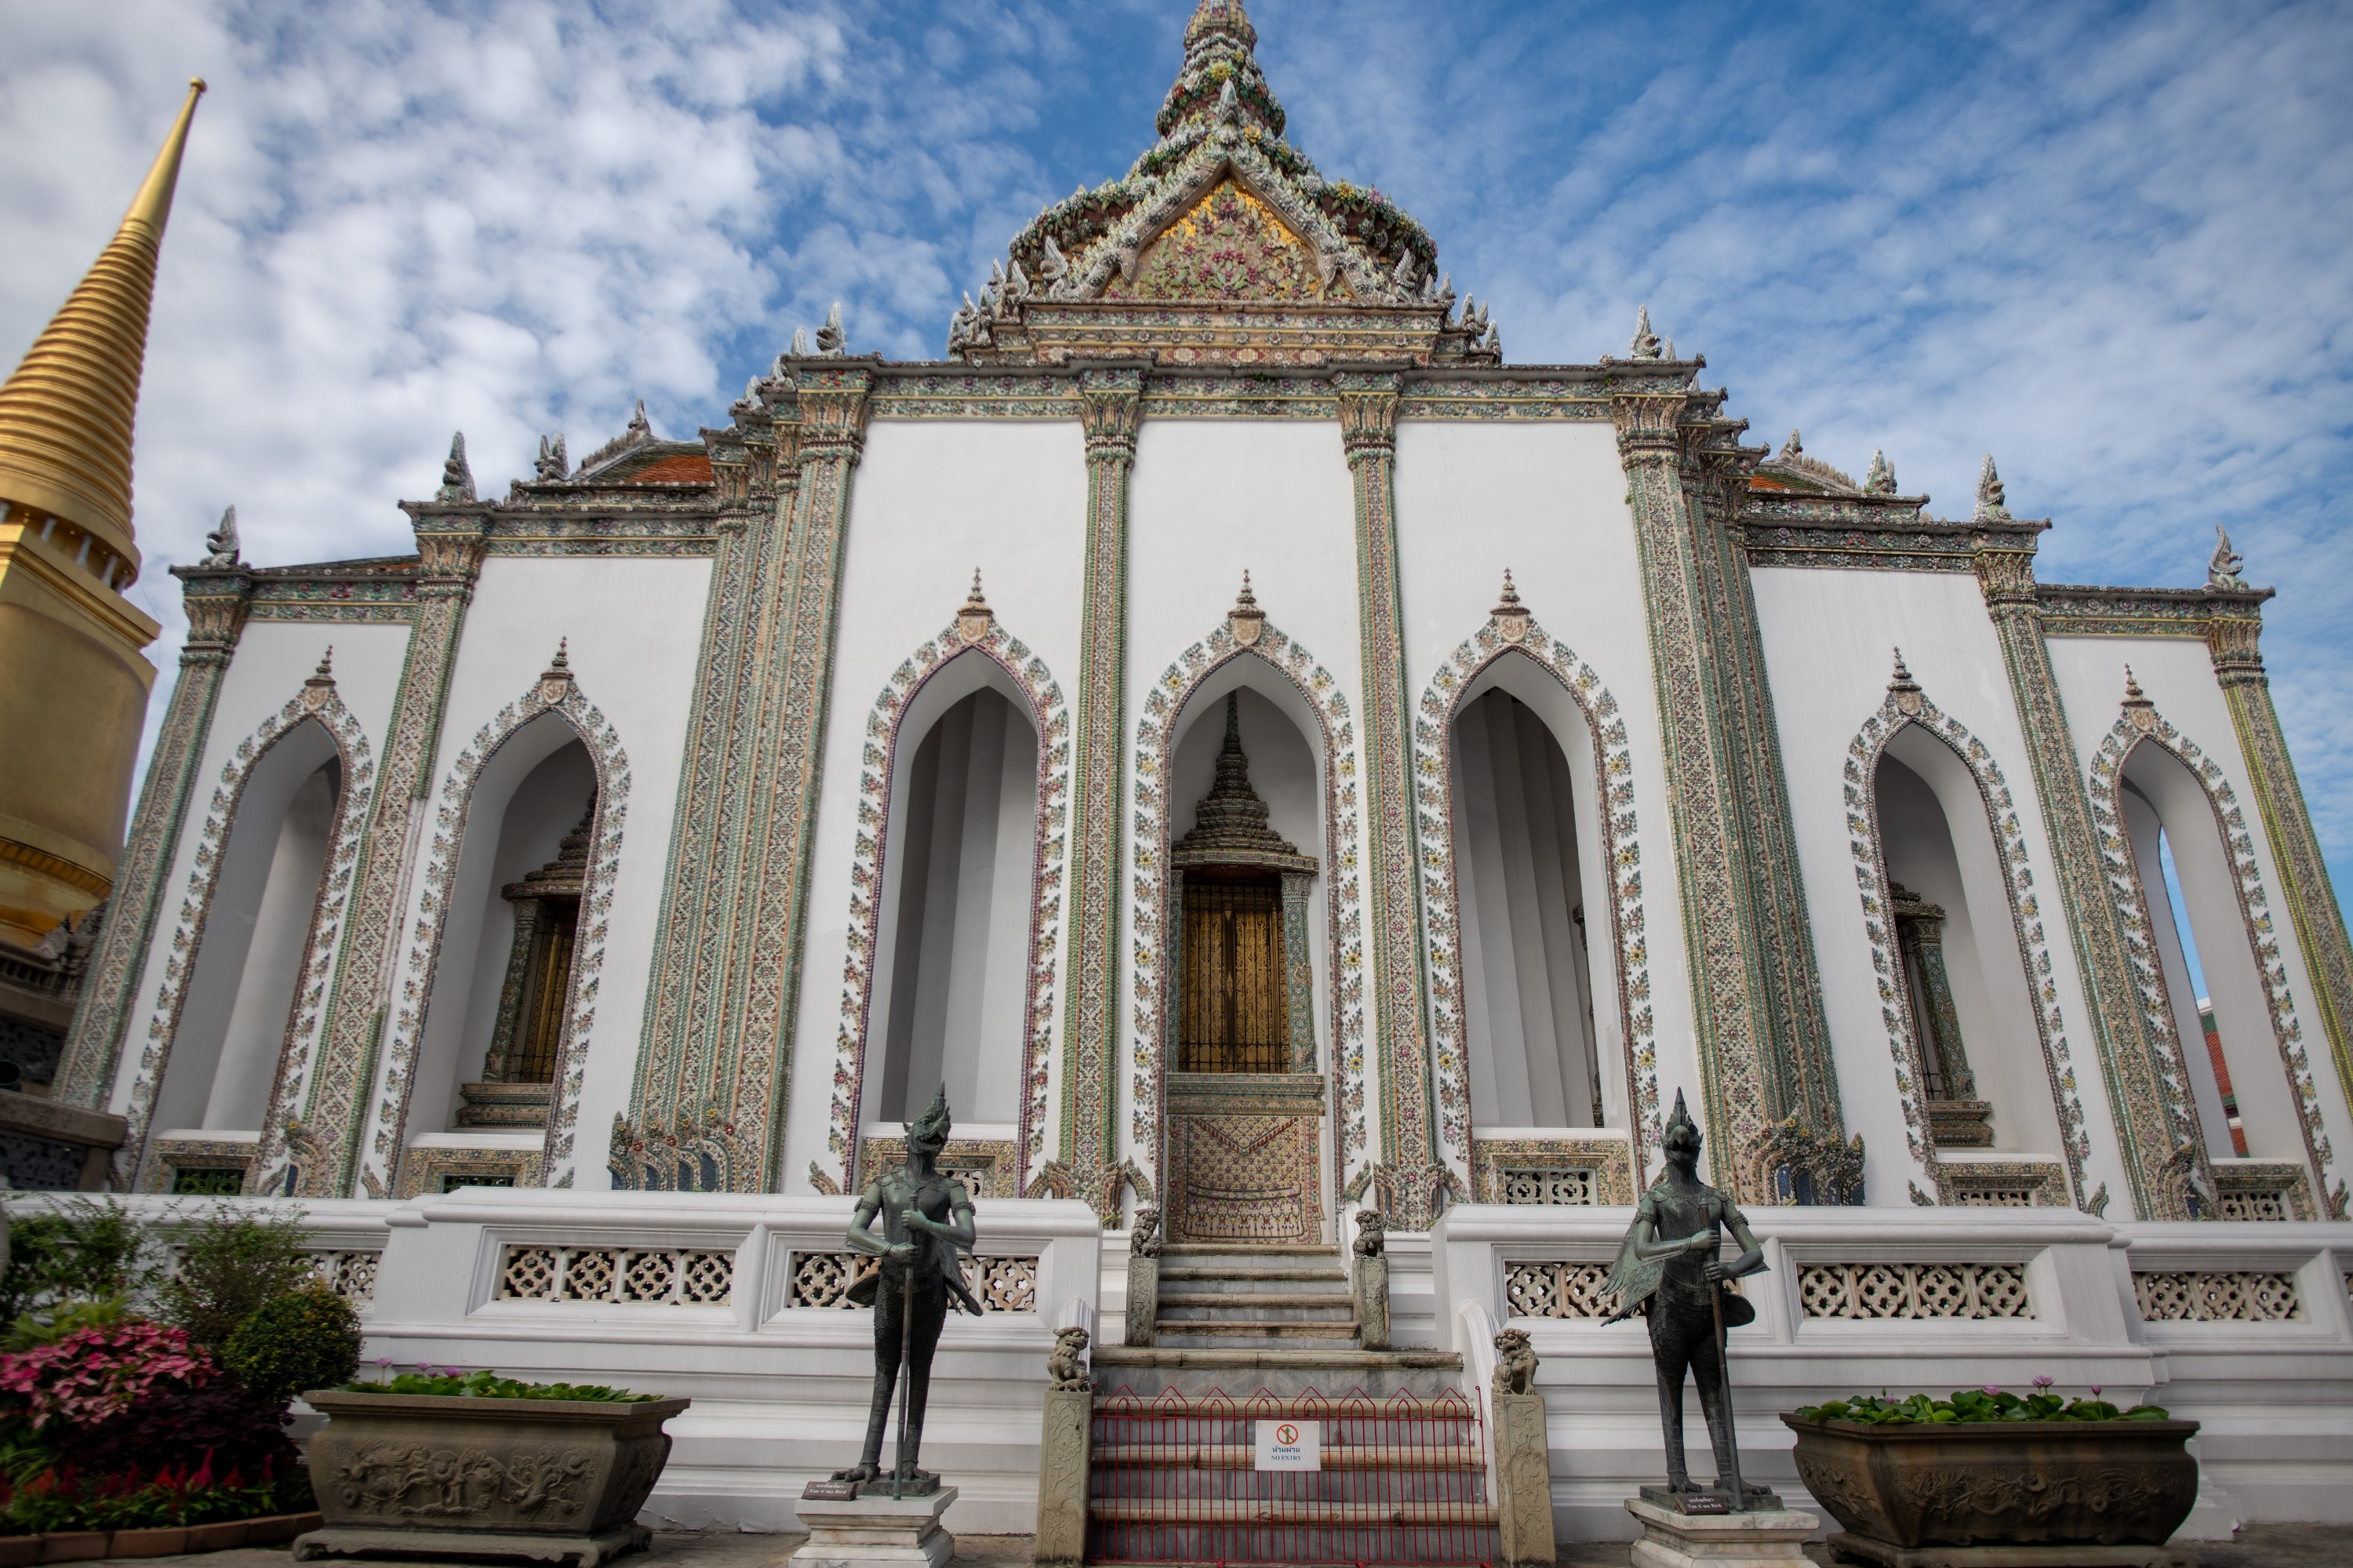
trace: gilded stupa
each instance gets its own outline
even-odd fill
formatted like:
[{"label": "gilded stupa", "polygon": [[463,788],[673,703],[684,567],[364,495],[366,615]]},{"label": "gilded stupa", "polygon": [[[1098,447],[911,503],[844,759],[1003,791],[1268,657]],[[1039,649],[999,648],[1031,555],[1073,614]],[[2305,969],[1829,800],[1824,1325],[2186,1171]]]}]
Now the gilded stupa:
[{"label": "gilded stupa", "polygon": [[157,260],[191,120],[205,83],[195,79],[170,132],[113,238],[0,389],[0,938],[30,947],[106,896],[113,883],[142,716],[156,671],[142,652],[161,625],[122,597],[141,568],[131,515],[133,428]]}]

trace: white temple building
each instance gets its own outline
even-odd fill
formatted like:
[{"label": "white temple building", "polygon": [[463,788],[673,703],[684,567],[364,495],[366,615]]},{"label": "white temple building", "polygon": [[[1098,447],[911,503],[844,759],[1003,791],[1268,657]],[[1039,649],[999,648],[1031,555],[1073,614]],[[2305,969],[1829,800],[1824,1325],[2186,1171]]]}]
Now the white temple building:
[{"label": "white temple building", "polygon": [[[502,496],[479,486],[459,440],[401,557],[261,567],[227,550],[180,569],[192,627],[54,1092],[127,1119],[116,1189],[300,1202],[346,1288],[369,1297],[370,1352],[692,1393],[655,1511],[673,1520],[787,1525],[801,1481],[852,1457],[864,1407],[865,1315],[840,1308],[848,1203],[943,1082],[958,1118],[947,1159],[980,1196],[982,1317],[949,1328],[926,1457],[965,1488],[952,1526],[1028,1529],[1046,1348],[1060,1323],[1093,1325],[1099,1383],[1311,1375],[1323,1389],[1479,1385],[1501,1325],[1534,1332],[1564,1535],[1630,1534],[1620,1500],[1659,1466],[1647,1340],[1597,1295],[1679,1090],[1707,1135],[1703,1167],[1769,1238],[1757,1324],[1732,1336],[1750,1477],[1802,1498],[1774,1411],[1831,1393],[2059,1379],[2204,1420],[2200,1533],[2260,1519],[2353,1520],[2353,956],[2265,682],[2258,588],[2222,540],[2204,584],[2130,589],[2039,583],[2036,520],[2012,509],[1989,457],[1973,503],[1940,518],[1876,455],[1860,482],[1787,442],[1749,445],[1735,398],[1649,322],[1588,365],[1517,365],[1412,218],[1291,145],[1240,0],[1200,0],[1153,143],[1126,173],[1040,213],[953,319],[941,361],[864,355],[839,313],[696,433],[657,433],[643,413],[575,466],[560,436]],[[1388,1224],[1393,1351],[1339,1334],[1217,1366],[1123,1340],[1130,1228],[1148,1208],[1172,1248],[1341,1247],[1368,1209]]]}]

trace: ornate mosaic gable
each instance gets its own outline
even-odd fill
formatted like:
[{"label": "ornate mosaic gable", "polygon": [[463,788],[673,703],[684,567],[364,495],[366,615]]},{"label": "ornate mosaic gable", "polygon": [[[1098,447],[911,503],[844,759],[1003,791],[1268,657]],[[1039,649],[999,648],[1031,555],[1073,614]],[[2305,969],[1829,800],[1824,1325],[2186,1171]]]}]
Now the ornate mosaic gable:
[{"label": "ornate mosaic gable", "polygon": [[1103,290],[1103,299],[1173,300],[1313,300],[1324,296],[1326,284],[1317,277],[1312,247],[1284,223],[1268,204],[1229,174],[1208,195],[1149,244],[1131,277],[1113,276]]},{"label": "ornate mosaic gable", "polygon": [[876,699],[866,724],[848,922],[848,947],[829,1114],[828,1150],[840,1163],[839,1182],[857,1191],[871,1162],[860,1151],[859,1108],[862,1094],[892,780],[902,721],[913,698],[930,678],[960,655],[986,657],[999,666],[1023,694],[1039,737],[1039,767],[1027,968],[1029,982],[1018,1159],[1009,1150],[1000,1172],[1004,1192],[992,1185],[987,1195],[1015,1195],[1041,1160],[1046,1136],[1053,1054],[1053,1012],[1062,906],[1071,762],[1071,721],[1060,686],[1041,660],[1006,632],[984,604],[952,621],[899,666]]},{"label": "ornate mosaic gable", "polygon": [[1970,1176],[2005,1175],[2039,1192],[2043,1172],[2022,1161],[1993,1167],[1938,1160],[1927,1124],[1920,1051],[1902,994],[1901,963],[1873,790],[1878,763],[1889,742],[1905,726],[1916,724],[1958,756],[1977,784],[2001,867],[2019,951],[2032,990],[2038,1031],[2074,1207],[2097,1214],[2106,1202],[2105,1188],[2087,1193],[2084,1164],[2091,1148],[2021,813],[1991,751],[1961,723],[1940,711],[1898,664],[1898,674],[1879,711],[1871,715],[1850,745],[1843,779],[1850,843],[1909,1149],[1936,1182],[1942,1202],[1966,1202]]},{"label": "ornate mosaic gable", "polygon": [[2306,1151],[2331,1218],[2345,1219],[2349,1198],[2342,1177],[2331,1182],[2334,1158],[2260,867],[2251,826],[2222,768],[2159,713],[2135,685],[2130,684],[2119,716],[2094,753],[2089,773],[2091,803],[2103,865],[2116,895],[2134,970],[2135,986],[2150,1029],[2177,1058],[2185,1051],[2169,1009],[2146,896],[2125,829],[2121,805],[2124,768],[2133,752],[2143,743],[2160,746],[2186,767],[2205,791],[2228,853],[2233,885]]},{"label": "ornate mosaic gable", "polygon": [[305,722],[318,721],[334,740],[343,773],[335,821],[265,1114],[264,1135],[248,1165],[248,1190],[262,1190],[282,1172],[290,1128],[299,1130],[294,1114],[308,1082],[322,1008],[375,780],[375,766],[365,734],[343,703],[322,662],[322,671],[232,750],[200,830],[186,894],[169,939],[169,951],[127,1110],[129,1135],[115,1160],[115,1181],[131,1186],[144,1156],[154,1106],[170,1058],[237,810],[252,771],[273,745]]},{"label": "ornate mosaic gable", "polygon": [[1450,761],[1452,721],[1463,694],[1487,666],[1517,651],[1565,687],[1583,715],[1592,737],[1600,846],[1613,893],[1611,917],[1629,1104],[1634,1112],[1630,1160],[1637,1178],[1662,1137],[1644,907],[1641,847],[1638,832],[1630,736],[1618,703],[1588,664],[1524,613],[1497,614],[1451,654],[1422,694],[1414,731],[1414,781],[1429,948],[1430,1012],[1443,1149],[1469,1177],[1474,1176],[1456,878]]}]

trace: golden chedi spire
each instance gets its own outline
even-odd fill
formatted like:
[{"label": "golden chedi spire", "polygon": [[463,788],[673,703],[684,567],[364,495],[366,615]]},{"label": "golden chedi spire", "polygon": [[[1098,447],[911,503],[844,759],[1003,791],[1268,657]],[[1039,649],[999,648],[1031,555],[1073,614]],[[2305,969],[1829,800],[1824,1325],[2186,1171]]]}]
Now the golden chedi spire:
[{"label": "golden chedi spire", "polygon": [[141,652],[161,627],[121,596],[142,564],[132,525],[132,435],[158,253],[202,80],[195,81],[164,144],[111,242],[0,388],[0,940],[28,946],[104,897],[112,882],[143,712],[155,671]]}]

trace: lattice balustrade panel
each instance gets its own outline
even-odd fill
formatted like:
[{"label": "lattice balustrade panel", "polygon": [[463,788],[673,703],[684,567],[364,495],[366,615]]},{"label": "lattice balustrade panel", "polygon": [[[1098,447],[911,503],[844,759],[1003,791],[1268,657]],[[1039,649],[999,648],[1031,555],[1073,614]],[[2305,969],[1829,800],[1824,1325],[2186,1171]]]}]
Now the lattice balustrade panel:
[{"label": "lattice balustrade panel", "polygon": [[[787,1298],[788,1307],[860,1309],[847,1296],[855,1281],[879,1268],[880,1261],[871,1255],[846,1252],[798,1252],[792,1255]],[[987,1312],[1036,1312],[1036,1289],[1040,1260],[1038,1255],[975,1257],[965,1264],[966,1284]]]},{"label": "lattice balustrade panel", "polygon": [[2035,1188],[1961,1187],[1955,1191],[1955,1206],[2016,1207],[2032,1207],[2035,1200]]},{"label": "lattice balustrade panel", "polygon": [[730,1251],[668,1248],[633,1249],[510,1245],[504,1251],[500,1280],[500,1298],[654,1305],[720,1306],[731,1300],[735,1254]]},{"label": "lattice balustrade panel", "polygon": [[319,1279],[337,1294],[354,1303],[371,1300],[381,1256],[376,1251],[322,1251],[311,1254]]},{"label": "lattice balustrade panel", "polygon": [[1613,1300],[1600,1289],[1609,1272],[1608,1265],[1559,1261],[1556,1262],[1514,1262],[1506,1265],[1505,1296],[1509,1317],[1599,1319],[1609,1316]]},{"label": "lattice balustrade panel", "polygon": [[2286,1222],[2296,1217],[2288,1192],[2274,1190],[2226,1191],[2220,1193],[2218,1208],[2221,1219],[2231,1220]]},{"label": "lattice balustrade panel", "polygon": [[2262,1321],[2301,1320],[2305,1315],[2292,1274],[2262,1272],[2136,1272],[2134,1281],[2139,1313],[2145,1321]]},{"label": "lattice balustrade panel", "polygon": [[2035,1314],[2026,1288],[2023,1266],[1999,1265],[1889,1263],[1842,1265],[1802,1265],[1799,1269],[1799,1295],[1804,1317],[1810,1319],[2033,1319]]},{"label": "lattice balustrade panel", "polygon": [[1505,1168],[1499,1172],[1502,1201],[1508,1204],[1558,1205],[1591,1205],[1597,1202],[1596,1174],[1590,1168]]}]

